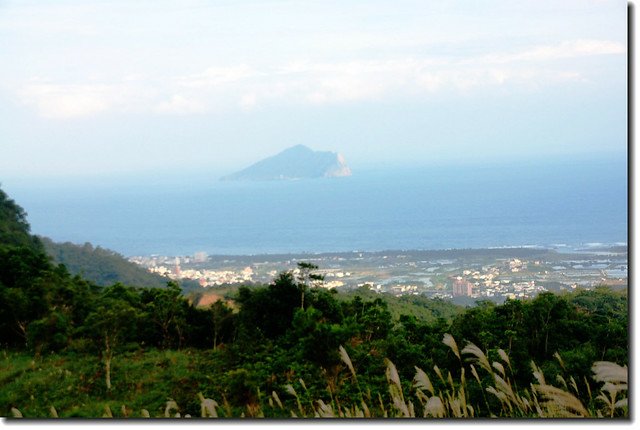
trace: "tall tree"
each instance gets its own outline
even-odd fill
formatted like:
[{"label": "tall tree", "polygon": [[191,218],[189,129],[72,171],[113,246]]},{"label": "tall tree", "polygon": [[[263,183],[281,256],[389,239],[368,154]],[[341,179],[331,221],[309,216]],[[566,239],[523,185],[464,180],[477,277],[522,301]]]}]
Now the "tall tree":
[{"label": "tall tree", "polygon": [[314,264],[306,262],[299,262],[297,265],[299,270],[297,278],[298,286],[300,291],[301,301],[300,309],[304,309],[305,293],[310,287],[316,286],[324,280],[324,276],[323,276],[313,272],[318,269],[318,266]]},{"label": "tall tree", "polygon": [[213,332],[213,346],[214,350],[218,348],[219,343],[224,337],[229,337],[232,327],[233,312],[222,300],[218,300],[211,305],[210,309],[212,318]]},{"label": "tall tree", "polygon": [[137,321],[140,317],[140,312],[132,304],[131,292],[117,284],[112,287],[106,288],[98,299],[95,308],[88,316],[85,322],[86,329],[94,338],[99,339],[103,347],[101,354],[105,367],[105,380],[107,389],[111,390],[112,386],[111,379],[111,366],[114,355],[121,345],[129,339],[136,330]]},{"label": "tall tree", "polygon": [[168,348],[176,344],[181,347],[184,337],[184,332],[186,321],[186,307],[189,305],[181,294],[181,290],[177,283],[172,281],[168,283],[166,288],[156,289],[144,289],[142,297],[148,317],[160,331],[162,339],[160,344],[164,348]]}]

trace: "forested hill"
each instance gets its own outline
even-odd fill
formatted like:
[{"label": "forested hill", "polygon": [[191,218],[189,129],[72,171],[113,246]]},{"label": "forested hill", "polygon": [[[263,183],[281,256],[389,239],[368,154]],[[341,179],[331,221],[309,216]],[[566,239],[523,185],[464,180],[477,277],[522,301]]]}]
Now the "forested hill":
[{"label": "forested hill", "polygon": [[31,234],[26,212],[0,188],[0,249],[28,249],[38,254],[45,253],[52,258],[55,264],[63,264],[74,275],[80,275],[85,279],[101,286],[106,286],[118,282],[128,285],[151,287],[166,287],[167,280],[158,275],[150,273],[135,264],[128,261],[116,252],[89,244],[77,245],[68,242],[64,243],[56,243],[48,238],[35,236]]},{"label": "forested hill", "polygon": [[62,264],[74,275],[79,275],[101,286],[106,286],[118,282],[128,285],[132,285],[148,287],[166,287],[167,280],[159,275],[148,272],[143,268],[129,261],[114,251],[102,248],[99,246],[95,247],[91,244],[77,245],[69,242],[57,243],[48,238],[40,237],[48,255],[52,257],[55,263]]},{"label": "forested hill", "polygon": [[1,188],[0,190],[0,247],[25,247],[36,250],[42,250],[42,246],[37,237],[30,235],[30,227],[26,219],[27,213],[8,196]]}]

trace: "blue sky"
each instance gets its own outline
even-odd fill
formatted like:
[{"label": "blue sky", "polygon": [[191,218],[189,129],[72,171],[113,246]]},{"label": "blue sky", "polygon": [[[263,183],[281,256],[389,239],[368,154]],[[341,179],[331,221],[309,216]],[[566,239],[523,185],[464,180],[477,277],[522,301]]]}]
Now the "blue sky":
[{"label": "blue sky", "polygon": [[491,161],[626,153],[626,91],[626,2],[617,0],[447,1],[135,1],[62,1],[0,1],[0,130],[1,134],[0,181],[9,182],[66,177],[113,176],[164,171],[205,171],[219,176],[295,144],[342,152],[353,167]]}]

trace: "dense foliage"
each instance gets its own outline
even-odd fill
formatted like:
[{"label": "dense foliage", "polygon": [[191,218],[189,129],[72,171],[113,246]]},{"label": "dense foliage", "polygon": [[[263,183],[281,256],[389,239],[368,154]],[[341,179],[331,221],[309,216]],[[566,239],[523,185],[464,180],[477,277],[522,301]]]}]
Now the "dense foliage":
[{"label": "dense foliage", "polygon": [[25,211],[11,199],[7,195],[1,188],[0,191],[0,246],[4,248],[9,247],[24,247],[37,250],[42,248],[39,241],[36,237],[29,234],[30,227],[26,218],[27,215]]},{"label": "dense foliage", "polygon": [[74,275],[78,275],[100,286],[107,286],[117,282],[129,285],[137,285],[149,287],[165,287],[166,279],[159,275],[151,273],[136,264],[129,261],[116,252],[87,243],[80,245],[67,242],[63,243],[57,243],[48,238],[42,237],[41,240],[48,255],[52,257],[53,261],[58,264],[62,264]]},{"label": "dense foliage", "polygon": [[[496,378],[490,365],[486,373],[472,380],[450,338],[463,345],[474,344],[491,360],[510,356],[508,386],[517,392],[533,385],[543,372],[549,381],[574,381],[576,398],[593,411],[600,400],[591,394],[593,362],[610,361],[626,366],[628,359],[628,304],[626,294],[603,287],[561,295],[545,293],[532,300],[508,301],[502,305],[483,302],[460,313],[440,302],[414,298],[424,307],[431,308],[430,318],[400,314],[395,318],[386,301],[377,295],[359,294],[339,300],[340,293],[322,288],[322,280],[312,264],[300,263],[298,272],[282,272],[267,286],[240,287],[231,305],[220,300],[207,308],[197,308],[183,294],[178,284],[170,283],[164,288],[142,288],[115,283],[104,288],[68,272],[64,266],[51,263],[39,242],[30,235],[23,211],[2,193],[0,259],[0,346],[4,351],[0,374],[0,415],[8,416],[12,408],[18,408],[27,416],[50,416],[50,406],[57,407],[61,415],[100,416],[96,401],[114,402],[160,414],[171,400],[182,406],[182,412],[199,416],[203,404],[198,395],[221,401],[220,413],[229,416],[287,416],[293,410],[317,412],[320,398],[337,411],[344,405],[380,405],[378,415],[386,414],[385,405],[421,404],[427,412],[428,401],[409,385],[419,369],[434,369],[442,377],[433,381],[433,389],[464,393],[474,416],[519,415],[498,396],[488,396],[484,387]],[[611,406],[611,415],[626,413],[623,406]],[[523,406],[522,417],[542,414]],[[531,360],[541,371],[531,372]],[[284,393],[281,399],[271,393]]]}]

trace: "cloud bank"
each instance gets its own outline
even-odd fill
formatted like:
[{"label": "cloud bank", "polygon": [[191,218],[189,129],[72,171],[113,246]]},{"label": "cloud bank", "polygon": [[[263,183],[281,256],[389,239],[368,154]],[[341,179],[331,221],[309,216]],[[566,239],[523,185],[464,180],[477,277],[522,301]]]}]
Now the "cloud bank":
[{"label": "cloud bank", "polygon": [[515,90],[522,88],[536,88],[567,82],[589,82],[583,70],[569,60],[607,55],[626,55],[626,47],[618,43],[604,40],[571,40],[555,44],[534,46],[515,52],[504,52],[467,57],[435,56],[420,58],[413,57],[383,60],[359,60],[336,62],[291,61],[281,65],[254,66],[243,64],[209,67],[199,73],[171,76],[165,78],[130,75],[108,82],[87,80],[81,83],[66,84],[44,79],[31,79],[16,89],[16,95],[22,104],[34,109],[43,117],[55,119],[75,119],[107,113],[151,113],[161,115],[183,115],[259,109],[263,106],[284,105],[316,105],[376,101],[399,98],[422,98],[439,93],[463,94],[490,87],[505,87]]}]

